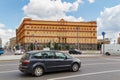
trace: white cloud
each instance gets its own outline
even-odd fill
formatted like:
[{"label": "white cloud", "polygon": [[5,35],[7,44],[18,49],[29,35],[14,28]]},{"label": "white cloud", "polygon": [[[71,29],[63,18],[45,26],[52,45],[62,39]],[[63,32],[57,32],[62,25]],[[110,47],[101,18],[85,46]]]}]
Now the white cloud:
[{"label": "white cloud", "polygon": [[8,42],[10,38],[15,36],[15,30],[9,29],[7,29],[7,30],[2,27],[6,27],[5,26],[4,24],[0,24],[0,37],[2,40],[2,46],[4,46],[6,42]]},{"label": "white cloud", "polygon": [[102,11],[99,18],[97,18],[98,28],[98,36],[101,36],[101,34],[103,31],[106,32],[106,37],[111,38],[112,38],[112,41],[116,40],[120,32],[120,12],[119,8],[120,10],[120,5],[115,6],[110,8],[105,8],[103,12]]},{"label": "white cloud", "polygon": [[0,24],[0,28],[3,28],[5,25],[1,23]]},{"label": "white cloud", "polygon": [[91,3],[94,3],[96,1],[94,0],[88,0],[90,4]]},{"label": "white cloud", "polygon": [[42,19],[46,20],[44,19],[49,20],[47,19],[54,20],[60,20],[62,18],[66,20],[73,21],[73,20],[77,21],[79,20],[83,20],[81,17],[77,18],[73,17],[75,16],[68,15],[70,16],[66,15],[67,11],[68,13],[70,12],[77,11],[80,4],[84,3],[83,2],[82,0],[76,0],[72,3],[68,2],[63,2],[60,0],[41,0],[43,1],[39,0],[30,0],[30,2],[26,5],[23,7],[24,12],[27,17],[30,17],[34,19]]}]

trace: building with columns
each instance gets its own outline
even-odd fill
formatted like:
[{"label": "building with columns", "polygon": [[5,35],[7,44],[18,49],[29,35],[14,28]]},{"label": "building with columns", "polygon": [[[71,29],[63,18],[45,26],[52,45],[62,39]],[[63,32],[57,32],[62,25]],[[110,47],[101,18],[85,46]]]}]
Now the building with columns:
[{"label": "building with columns", "polygon": [[76,22],[66,21],[63,19],[62,19],[58,21],[54,21],[38,20],[33,20],[30,18],[25,18],[16,30],[16,36],[17,44],[25,48],[25,50],[29,50],[32,45],[33,45],[33,49],[42,49],[47,46],[51,43],[54,43],[53,46],[56,47],[55,44],[57,44],[61,49],[65,49],[65,47],[70,48],[77,48],[81,50],[96,50],[97,48],[97,26],[96,21],[82,22]]},{"label": "building with columns", "polygon": [[[110,39],[109,38],[105,38],[104,41],[105,44],[110,44]],[[98,39],[97,43],[99,44],[103,44],[103,39]]]}]

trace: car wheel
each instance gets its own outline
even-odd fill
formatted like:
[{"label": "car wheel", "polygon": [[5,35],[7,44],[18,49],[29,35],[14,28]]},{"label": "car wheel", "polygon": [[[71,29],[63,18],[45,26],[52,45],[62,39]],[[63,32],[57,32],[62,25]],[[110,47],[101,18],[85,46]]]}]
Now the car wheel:
[{"label": "car wheel", "polygon": [[74,63],[71,68],[72,71],[74,72],[78,71],[80,66],[76,63]]},{"label": "car wheel", "polygon": [[40,67],[35,67],[34,70],[34,75],[37,77],[42,76],[44,71],[44,69],[43,68],[39,66]]},{"label": "car wheel", "polygon": [[70,51],[69,54],[72,54]]},{"label": "car wheel", "polygon": [[108,52],[106,52],[105,55],[110,56],[110,53]]}]

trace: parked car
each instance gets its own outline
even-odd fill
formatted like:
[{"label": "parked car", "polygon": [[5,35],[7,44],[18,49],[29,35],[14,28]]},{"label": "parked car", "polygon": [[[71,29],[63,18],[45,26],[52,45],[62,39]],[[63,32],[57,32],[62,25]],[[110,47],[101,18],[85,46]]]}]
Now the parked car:
[{"label": "parked car", "polygon": [[106,56],[115,55],[120,55],[120,44],[105,44],[101,46],[101,54],[108,55]]},{"label": "parked car", "polygon": [[14,54],[16,55],[20,55],[24,53],[24,51],[20,50],[15,50]]},{"label": "parked car", "polygon": [[26,73],[30,73],[37,77],[42,75],[46,72],[58,71],[65,70],[70,70],[74,72],[78,71],[81,66],[81,62],[80,60],[69,55],[69,54],[57,51],[51,50],[47,51],[49,50],[44,51],[46,50],[42,51],[44,50],[40,51],[33,51],[25,53],[20,60],[19,70],[22,72]]},{"label": "parked car", "polygon": [[71,54],[82,54],[82,52],[80,50],[76,49],[70,49],[69,52]]},{"label": "parked car", "polygon": [[0,48],[0,55],[3,54],[4,54],[4,49],[2,48]]}]

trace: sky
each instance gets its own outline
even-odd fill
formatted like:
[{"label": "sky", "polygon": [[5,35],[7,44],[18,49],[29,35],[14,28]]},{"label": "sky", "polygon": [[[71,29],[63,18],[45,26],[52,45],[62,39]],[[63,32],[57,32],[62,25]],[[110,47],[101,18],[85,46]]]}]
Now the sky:
[{"label": "sky", "polygon": [[105,32],[105,38],[109,38],[111,42],[116,41],[117,43],[117,37],[119,36],[120,30],[120,0],[0,0],[0,37],[2,40],[4,46],[6,42],[8,42],[11,37],[15,37],[16,35],[16,30],[19,26],[24,17],[28,17],[33,19],[42,20],[52,20],[57,21],[63,18],[64,20],[69,21],[79,21],[77,22],[84,21],[96,21],[97,23],[97,38],[99,39],[103,39],[102,32]]}]

